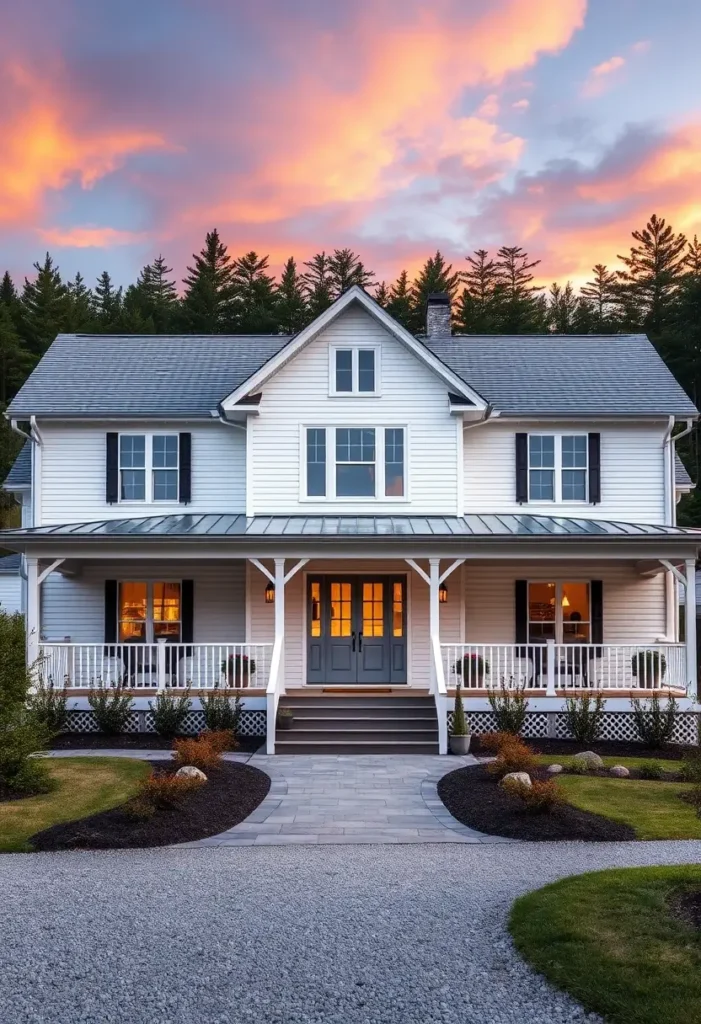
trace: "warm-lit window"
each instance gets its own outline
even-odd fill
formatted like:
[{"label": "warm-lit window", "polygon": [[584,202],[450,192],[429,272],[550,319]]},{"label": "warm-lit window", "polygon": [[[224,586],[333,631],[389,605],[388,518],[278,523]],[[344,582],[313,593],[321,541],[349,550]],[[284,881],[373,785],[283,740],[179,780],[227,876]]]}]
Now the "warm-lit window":
[{"label": "warm-lit window", "polygon": [[548,582],[532,581],[528,587],[528,638],[530,643],[540,643],[552,639],[559,643],[589,643],[591,635],[590,585],[586,582]]},{"label": "warm-lit window", "polygon": [[321,586],[318,581],[312,581],[310,587],[310,600],[311,604],[310,613],[310,635],[313,637],[321,637],[321,599],[320,590]]},{"label": "warm-lit window", "polygon": [[118,636],[120,642],[153,642],[161,636],[173,641],[179,641],[181,633],[181,584],[177,582],[162,582],[120,581],[118,591]]},{"label": "warm-lit window", "polygon": [[530,434],[528,441],[528,472],[529,500],[533,502],[543,501],[548,502],[585,502],[587,498],[588,444],[587,435],[550,435]]},{"label": "warm-lit window", "polygon": [[362,632],[364,637],[384,637],[384,584],[380,582],[362,582]]},{"label": "warm-lit window", "polygon": [[404,584],[401,582],[394,582],[393,587],[392,620],[393,634],[394,637],[402,637],[404,634]]},{"label": "warm-lit window", "polygon": [[348,582],[332,582],[330,586],[330,613],[331,617],[330,628],[330,636],[335,637],[350,637],[352,632],[352,584]]},{"label": "warm-lit window", "polygon": [[330,348],[331,362],[330,366],[331,388],[331,394],[340,395],[372,395],[377,393],[377,374],[378,350],[374,348]]},{"label": "warm-lit window", "polygon": [[304,442],[306,477],[305,497],[400,499],[406,497],[406,432],[404,427],[307,427]]},{"label": "warm-lit window", "polygon": [[160,435],[121,434],[119,438],[119,458],[120,500],[127,502],[177,502],[179,485],[179,438],[176,434]]}]

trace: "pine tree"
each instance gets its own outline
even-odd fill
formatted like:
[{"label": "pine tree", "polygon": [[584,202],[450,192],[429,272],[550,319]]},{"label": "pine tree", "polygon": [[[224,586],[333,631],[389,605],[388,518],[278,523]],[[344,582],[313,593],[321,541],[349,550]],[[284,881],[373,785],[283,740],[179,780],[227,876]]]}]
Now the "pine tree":
[{"label": "pine tree", "polygon": [[470,334],[488,334],[497,332],[499,326],[495,316],[495,299],[499,283],[499,278],[496,263],[490,259],[488,250],[480,249],[466,259],[470,268],[462,275],[466,285],[459,297],[455,318],[459,332]]},{"label": "pine tree", "polygon": [[358,255],[348,248],[334,250],[333,254],[328,260],[328,266],[331,285],[331,293],[334,299],[355,285],[366,289],[372,284],[372,280],[375,276],[374,272],[366,270]]},{"label": "pine tree", "polygon": [[[701,280],[701,243],[695,234],[692,242],[688,242],[688,250],[685,257],[684,267],[686,274]],[[0,291],[0,299],[1,297],[1,289]]]},{"label": "pine tree", "polygon": [[20,298],[9,271],[5,271],[0,284],[0,305],[5,305],[9,311],[16,329],[19,330],[22,318],[22,306]]},{"label": "pine tree", "polygon": [[389,298],[386,308],[388,313],[399,323],[407,329],[411,329],[414,321],[410,284],[407,271],[403,269],[396,282],[391,286]]},{"label": "pine tree", "polygon": [[121,313],[123,301],[123,293],[121,287],[115,290],[108,272],[104,270],[99,276],[93,292],[93,312],[95,324],[95,328],[98,333],[114,333],[120,330],[118,323]]},{"label": "pine tree", "polygon": [[427,260],[411,287],[412,313],[412,325],[415,332],[423,331],[425,327],[425,319],[428,296],[432,293],[447,293],[450,297],[451,301],[455,299],[460,283],[460,274],[453,271],[452,264],[447,264],[439,250],[435,255]]},{"label": "pine tree", "polygon": [[154,332],[163,334],[173,330],[179,313],[179,301],[175,281],[169,276],[172,272],[172,268],[167,267],[165,258],[160,254],[152,263],[143,267],[135,285],[129,287],[125,296],[125,305],[132,315],[139,315],[145,323],[152,322]]},{"label": "pine tree", "polygon": [[579,300],[570,281],[563,287],[554,281],[550,288],[547,315],[549,327],[555,334],[572,334],[576,332],[576,323]]},{"label": "pine tree", "polygon": [[214,333],[230,331],[234,325],[234,312],[235,292],[231,259],[226,246],[221,242],[218,232],[215,228],[206,235],[205,245],[199,254],[193,254],[194,266],[188,268],[188,273],[183,282],[186,286],[182,304],[182,317],[189,333]]},{"label": "pine tree", "polygon": [[332,304],[334,297],[334,285],[331,267],[331,260],[324,251],[313,256],[311,260],[305,261],[304,266],[309,269],[303,273],[302,278],[304,284],[309,313],[312,320],[322,313]]},{"label": "pine tree", "polygon": [[19,389],[36,362],[24,346],[17,331],[9,309],[6,303],[0,301],[0,407],[4,409],[6,405]]},{"label": "pine tree", "polygon": [[274,278],[267,273],[269,256],[259,256],[256,252],[252,251],[234,261],[232,278],[234,286],[237,332],[245,334],[272,333],[276,330],[277,322],[275,286]]},{"label": "pine tree", "polygon": [[496,267],[499,280],[494,297],[494,314],[501,333],[512,334],[539,333],[547,328],[547,305],[543,297],[537,295],[543,288],[531,284],[534,278],[531,270],[539,265],[540,260],[529,261],[528,253],[518,246],[511,247],[504,246],[497,251]]},{"label": "pine tree", "polygon": [[593,279],[589,281],[580,289],[581,295],[591,306],[593,319],[593,329],[598,333],[609,333],[614,330],[616,325],[615,312],[619,292],[616,274],[608,270],[607,266],[599,263],[592,268]]},{"label": "pine tree", "polygon": [[68,289],[61,279],[59,268],[55,266],[51,257],[47,251],[43,264],[35,263],[36,277],[33,281],[25,280],[21,301],[22,307],[22,328],[29,351],[36,356],[41,356],[58,334],[65,330],[69,305]]},{"label": "pine tree", "polygon": [[632,236],[638,244],[631,247],[628,256],[618,255],[626,269],[618,272],[623,307],[626,308],[626,301],[632,300],[644,329],[654,335],[659,334],[669,317],[675,293],[683,276],[686,255],[687,241],[683,234],[675,234],[671,226],[653,214],[644,229],[632,232]]},{"label": "pine tree", "polygon": [[78,271],[73,281],[68,283],[68,301],[67,308],[66,329],[73,333],[88,333],[93,327],[93,294],[85,284],[82,276]]},{"label": "pine tree", "polygon": [[383,281],[376,285],[374,296],[374,300],[384,309],[386,309],[390,301],[391,295],[390,289],[384,281]]},{"label": "pine tree", "polygon": [[295,334],[305,326],[309,319],[307,311],[303,278],[298,274],[295,259],[291,256],[287,261],[276,289],[276,309],[278,330],[284,334]]}]

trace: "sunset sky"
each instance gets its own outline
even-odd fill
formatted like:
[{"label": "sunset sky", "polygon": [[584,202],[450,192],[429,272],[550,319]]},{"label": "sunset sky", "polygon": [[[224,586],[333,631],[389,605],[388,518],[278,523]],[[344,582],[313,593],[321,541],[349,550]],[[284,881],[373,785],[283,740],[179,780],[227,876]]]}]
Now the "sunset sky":
[{"label": "sunset sky", "polygon": [[542,278],[582,281],[595,261],[615,263],[615,255],[628,247],[630,231],[656,212],[690,235],[701,230],[701,4],[692,0],[178,0],[0,0],[0,265],[21,281],[48,247],[68,277],[80,269],[90,282],[104,268],[120,283],[129,283],[142,265],[163,251],[179,280],[206,231],[216,225],[234,255],[250,249],[269,254],[275,270],[289,254],[304,259],[320,249],[350,246],[384,279],[393,279],[404,265],[412,272],[438,247],[458,265],[471,249],[521,243],[542,260]]}]

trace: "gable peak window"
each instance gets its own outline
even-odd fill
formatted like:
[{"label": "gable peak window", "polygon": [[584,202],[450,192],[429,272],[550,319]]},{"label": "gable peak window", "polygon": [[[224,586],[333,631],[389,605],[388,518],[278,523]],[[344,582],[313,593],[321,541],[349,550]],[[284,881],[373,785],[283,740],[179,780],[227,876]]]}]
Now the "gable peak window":
[{"label": "gable peak window", "polygon": [[306,483],[303,493],[304,498],[400,500],[406,496],[406,429],[402,427],[306,427],[303,447],[306,463]]},{"label": "gable peak window", "polygon": [[331,346],[330,351],[330,394],[335,395],[374,395],[378,394],[379,349],[375,347],[351,346]]}]

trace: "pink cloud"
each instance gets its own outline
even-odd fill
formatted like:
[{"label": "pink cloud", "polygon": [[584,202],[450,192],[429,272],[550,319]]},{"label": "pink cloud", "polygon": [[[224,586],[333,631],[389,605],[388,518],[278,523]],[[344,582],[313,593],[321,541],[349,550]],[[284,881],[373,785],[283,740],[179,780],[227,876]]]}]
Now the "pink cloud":
[{"label": "pink cloud", "polygon": [[601,63],[592,68],[582,88],[582,95],[589,97],[599,96],[610,87],[612,77],[626,65],[626,59],[619,55],[616,55]]}]

